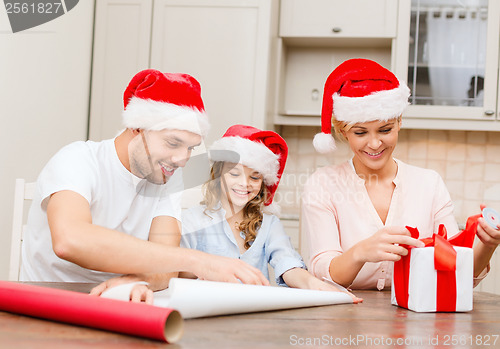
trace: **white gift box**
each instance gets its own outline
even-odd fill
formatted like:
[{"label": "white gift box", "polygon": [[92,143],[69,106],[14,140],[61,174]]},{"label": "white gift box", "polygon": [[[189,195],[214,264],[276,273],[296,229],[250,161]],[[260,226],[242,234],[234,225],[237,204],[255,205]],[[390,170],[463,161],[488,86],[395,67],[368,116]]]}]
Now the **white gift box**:
[{"label": "white gift box", "polygon": [[[413,248],[411,251],[408,287],[408,309],[418,312],[436,312],[437,292],[437,272],[434,266],[434,247],[425,247],[423,248]],[[456,280],[456,312],[464,312],[472,310],[473,306],[473,250],[470,248],[452,246],[457,253],[456,258],[456,270],[455,274]],[[394,283],[394,273],[393,275],[391,293],[391,304],[398,305],[395,292]]]}]

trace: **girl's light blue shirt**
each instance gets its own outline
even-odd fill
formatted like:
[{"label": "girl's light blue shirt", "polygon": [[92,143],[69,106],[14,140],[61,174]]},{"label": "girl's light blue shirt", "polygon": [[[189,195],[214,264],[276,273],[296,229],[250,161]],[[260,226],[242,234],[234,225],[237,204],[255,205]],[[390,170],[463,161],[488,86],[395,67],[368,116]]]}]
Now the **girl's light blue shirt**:
[{"label": "girl's light blue shirt", "polygon": [[225,217],[226,212],[219,203],[219,209],[214,212],[204,212],[207,206],[201,205],[185,210],[182,214],[182,233],[181,246],[198,250],[212,254],[240,259],[257,268],[269,279],[268,262],[274,270],[277,284],[283,286],[287,286],[281,275],[293,268],[306,268],[302,258],[295,250],[278,217],[268,214],[263,214],[263,221],[255,240],[249,249],[241,255],[232,231]]}]

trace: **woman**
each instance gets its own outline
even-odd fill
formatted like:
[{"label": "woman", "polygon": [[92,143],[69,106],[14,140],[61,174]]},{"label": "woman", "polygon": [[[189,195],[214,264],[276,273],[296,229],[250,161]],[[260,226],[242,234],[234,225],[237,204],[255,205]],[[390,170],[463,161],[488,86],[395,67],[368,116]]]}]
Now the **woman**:
[{"label": "woman", "polygon": [[[330,279],[344,286],[355,289],[390,288],[393,263],[409,252],[401,244],[419,247],[424,246],[421,241],[412,238],[405,226],[417,227],[423,237],[431,236],[441,223],[445,225],[450,237],[459,232],[453,213],[453,205],[443,180],[435,171],[415,167],[394,159],[392,155],[397,143],[401,122],[401,114],[408,104],[409,88],[390,72],[375,62],[364,59],[351,59],[338,66],[327,79],[323,98],[322,119],[322,133],[315,136],[314,145],[318,151],[325,153],[335,150],[335,142],[331,134],[332,125],[336,135],[347,141],[354,155],[352,160],[337,166],[332,165],[317,170],[306,182],[302,199],[302,229],[309,239],[312,273],[319,277]],[[481,241],[475,247],[474,277],[478,277],[487,266],[492,252],[500,240],[497,235],[495,242],[487,246]],[[479,228],[488,229],[487,225],[480,220]]]}]

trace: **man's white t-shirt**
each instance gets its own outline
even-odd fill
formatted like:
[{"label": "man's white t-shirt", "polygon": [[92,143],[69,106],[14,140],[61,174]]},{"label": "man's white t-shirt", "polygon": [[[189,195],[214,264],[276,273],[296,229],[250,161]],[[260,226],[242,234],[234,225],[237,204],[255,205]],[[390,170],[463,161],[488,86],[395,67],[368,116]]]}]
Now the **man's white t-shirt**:
[{"label": "man's white t-shirt", "polygon": [[[86,269],[58,257],[54,254],[46,210],[48,200],[53,193],[65,190],[73,191],[83,196],[89,203],[93,224],[119,231],[143,240],[148,240],[149,232],[153,218],[160,216],[169,216],[181,221],[180,197],[182,193],[182,175],[178,169],[165,185],[156,185],[135,176],[128,171],[119,160],[114,144],[114,138],[100,142],[75,142],[64,147],[49,161],[38,177],[34,198],[29,214],[23,241],[21,274],[20,279],[26,281],[83,282],[100,282],[117,275]],[[103,250],[103,255],[108,252]]]}]

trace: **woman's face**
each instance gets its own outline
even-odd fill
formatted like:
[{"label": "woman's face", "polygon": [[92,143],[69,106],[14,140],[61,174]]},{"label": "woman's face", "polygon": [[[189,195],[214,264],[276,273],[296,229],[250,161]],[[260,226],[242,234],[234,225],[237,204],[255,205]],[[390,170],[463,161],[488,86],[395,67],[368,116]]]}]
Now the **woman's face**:
[{"label": "woman's face", "polygon": [[355,124],[352,128],[343,133],[347,140],[353,152],[356,163],[364,167],[368,170],[374,171],[383,170],[387,165],[392,163],[392,154],[396,146],[398,138],[398,134],[401,126],[401,119],[397,118],[387,121],[376,121],[360,123]]},{"label": "woman's face", "polygon": [[238,211],[245,207],[246,204],[257,196],[261,189],[263,181],[262,175],[258,172],[241,164],[237,164],[225,162],[222,168],[221,179],[221,191],[224,199],[227,199],[228,203],[232,204],[234,209]]}]

